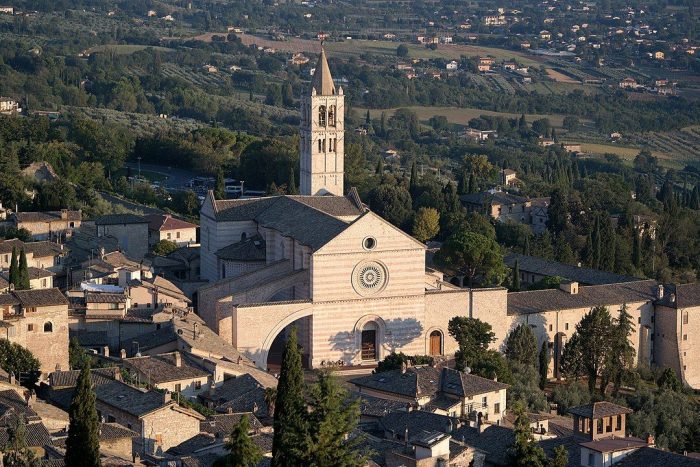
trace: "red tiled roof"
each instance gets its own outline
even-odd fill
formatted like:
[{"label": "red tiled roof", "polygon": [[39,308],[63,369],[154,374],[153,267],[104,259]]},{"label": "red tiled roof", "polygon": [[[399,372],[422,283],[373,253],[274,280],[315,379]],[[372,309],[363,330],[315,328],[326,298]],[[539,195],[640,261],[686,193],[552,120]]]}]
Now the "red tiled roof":
[{"label": "red tiled roof", "polygon": [[152,214],[145,216],[149,222],[149,230],[163,231],[196,228],[197,225],[175,218],[169,215]]}]

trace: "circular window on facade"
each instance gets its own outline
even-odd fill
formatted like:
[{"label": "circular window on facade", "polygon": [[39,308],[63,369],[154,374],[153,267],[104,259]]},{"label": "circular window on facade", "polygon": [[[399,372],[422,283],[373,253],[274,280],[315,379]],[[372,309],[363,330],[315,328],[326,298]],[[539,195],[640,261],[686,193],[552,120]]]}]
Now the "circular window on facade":
[{"label": "circular window on facade", "polygon": [[352,282],[356,292],[362,295],[370,295],[378,292],[384,289],[387,283],[388,275],[386,268],[383,264],[375,261],[367,261],[359,264],[354,268]]},{"label": "circular window on facade", "polygon": [[366,237],[363,241],[363,248],[367,250],[371,250],[375,248],[376,244],[376,239],[373,237]]}]

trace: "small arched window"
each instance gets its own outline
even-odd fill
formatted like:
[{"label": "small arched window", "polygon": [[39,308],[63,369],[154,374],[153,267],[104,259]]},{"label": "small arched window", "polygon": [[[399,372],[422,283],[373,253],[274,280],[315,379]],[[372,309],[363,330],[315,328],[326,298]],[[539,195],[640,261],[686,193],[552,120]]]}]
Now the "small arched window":
[{"label": "small arched window", "polygon": [[53,326],[51,322],[49,321],[44,324],[44,331],[45,333],[49,333],[53,332]]},{"label": "small arched window", "polygon": [[324,127],[326,126],[326,106],[321,105],[323,106],[319,106],[319,115],[318,120],[319,126]]}]

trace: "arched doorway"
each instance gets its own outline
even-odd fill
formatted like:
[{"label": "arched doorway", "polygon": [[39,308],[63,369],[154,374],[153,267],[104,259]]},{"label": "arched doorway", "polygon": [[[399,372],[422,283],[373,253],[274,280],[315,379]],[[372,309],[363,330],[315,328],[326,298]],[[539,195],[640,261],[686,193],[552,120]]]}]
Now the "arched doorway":
[{"label": "arched doorway", "polygon": [[442,332],[438,330],[435,330],[430,333],[429,340],[429,356],[440,356],[443,354]]},{"label": "arched doorway", "polygon": [[362,361],[378,361],[378,350],[379,344],[378,340],[379,334],[379,326],[373,321],[369,321],[362,327],[361,336],[361,357]]},{"label": "arched doorway", "polygon": [[311,325],[311,317],[307,316],[296,320],[282,329],[274,338],[267,354],[266,367],[268,371],[274,374],[279,374],[282,362],[283,352],[292,329],[296,327],[298,345],[302,354],[302,364],[307,370],[310,366],[311,343],[310,339]]}]

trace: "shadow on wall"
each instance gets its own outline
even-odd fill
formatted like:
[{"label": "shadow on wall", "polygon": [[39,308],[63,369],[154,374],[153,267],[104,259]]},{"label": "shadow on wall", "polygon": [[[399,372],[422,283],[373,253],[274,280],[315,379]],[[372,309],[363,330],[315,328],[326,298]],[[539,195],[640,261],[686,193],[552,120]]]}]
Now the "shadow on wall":
[{"label": "shadow on wall", "polygon": [[357,326],[355,330],[338,332],[330,338],[333,351],[341,354],[340,359],[345,365],[356,364],[361,360],[362,342],[362,330],[370,327],[377,331],[377,348],[381,350],[376,354],[377,360],[381,360],[391,353],[403,351],[403,348],[412,343],[423,335],[424,328],[421,322],[414,318],[403,318],[384,320],[378,317],[364,322],[361,326]]}]

